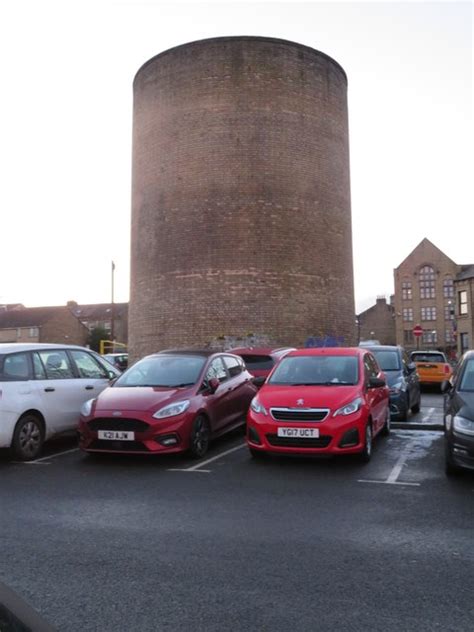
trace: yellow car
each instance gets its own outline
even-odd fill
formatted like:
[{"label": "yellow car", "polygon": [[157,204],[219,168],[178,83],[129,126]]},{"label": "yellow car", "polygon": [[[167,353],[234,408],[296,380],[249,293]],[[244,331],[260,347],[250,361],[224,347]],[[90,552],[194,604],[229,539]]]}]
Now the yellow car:
[{"label": "yellow car", "polygon": [[410,357],[412,362],[416,364],[419,380],[421,385],[441,384],[444,380],[449,380],[452,374],[452,367],[448,362],[444,353],[437,351],[413,351]]}]

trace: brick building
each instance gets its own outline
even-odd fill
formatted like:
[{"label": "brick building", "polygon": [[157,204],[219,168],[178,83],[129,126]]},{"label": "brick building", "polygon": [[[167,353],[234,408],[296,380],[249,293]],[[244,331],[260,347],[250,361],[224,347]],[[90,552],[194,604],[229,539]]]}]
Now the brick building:
[{"label": "brick building", "polygon": [[87,304],[79,304],[74,301],[68,301],[67,306],[78,319],[91,331],[96,328],[103,328],[110,336],[112,333],[112,315],[113,319],[114,339],[118,342],[125,344],[128,342],[128,303],[117,303]]},{"label": "brick building", "polygon": [[462,353],[468,349],[474,348],[474,265],[461,266],[461,270],[457,275],[455,281],[456,303],[456,324],[458,347],[458,352]]},{"label": "brick building", "polygon": [[395,311],[392,302],[387,303],[385,296],[381,296],[376,298],[376,304],[357,315],[358,339],[359,341],[376,339],[383,345],[396,345]]},{"label": "brick building", "polygon": [[[454,352],[461,353],[472,345],[474,311],[473,290],[474,266],[457,264],[431,242],[425,238],[394,271],[395,293],[395,318],[397,343],[412,349],[418,347],[427,349],[437,348],[450,354]],[[424,331],[421,340],[416,340],[412,332],[414,325],[421,325]]]},{"label": "brick building", "polygon": [[301,347],[309,337],[332,337],[354,345],[356,337],[353,283],[346,72],[326,54],[292,42],[262,37],[226,37],[194,42],[165,51],[144,64],[134,79],[130,329],[130,352],[135,357],[170,346],[205,345],[227,337],[263,339]]},{"label": "brick building", "polygon": [[2,311],[0,309],[0,342],[57,343],[85,345],[89,334],[87,329],[71,312],[66,306],[41,307],[27,308],[21,306],[20,308]]}]

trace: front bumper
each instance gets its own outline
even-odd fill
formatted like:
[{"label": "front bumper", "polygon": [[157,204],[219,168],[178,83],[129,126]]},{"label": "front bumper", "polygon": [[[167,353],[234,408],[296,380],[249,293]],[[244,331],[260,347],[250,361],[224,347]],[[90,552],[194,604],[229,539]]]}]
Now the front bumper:
[{"label": "front bumper", "polygon": [[[348,454],[361,452],[364,446],[367,417],[365,411],[361,410],[354,414],[346,416],[330,417],[321,422],[295,422],[281,421],[277,422],[265,415],[255,413],[250,409],[247,418],[247,443],[252,449],[283,454]],[[277,432],[279,427],[312,428],[319,428],[319,438],[300,438],[278,437]]]},{"label": "front bumper", "polygon": [[[137,454],[177,453],[187,450],[189,446],[189,441],[194,415],[187,411],[181,415],[161,420],[155,420],[152,416],[142,412],[132,411],[125,412],[119,417],[113,417],[111,412],[101,412],[101,416],[81,417],[78,430],[79,434],[79,446],[83,451],[90,452],[122,453]],[[99,439],[99,430],[118,432],[134,432],[133,440],[107,439]]]},{"label": "front bumper", "polygon": [[447,448],[449,452],[450,459],[453,465],[472,470],[474,470],[474,437],[467,436],[456,432],[453,432],[446,436],[447,444]]}]

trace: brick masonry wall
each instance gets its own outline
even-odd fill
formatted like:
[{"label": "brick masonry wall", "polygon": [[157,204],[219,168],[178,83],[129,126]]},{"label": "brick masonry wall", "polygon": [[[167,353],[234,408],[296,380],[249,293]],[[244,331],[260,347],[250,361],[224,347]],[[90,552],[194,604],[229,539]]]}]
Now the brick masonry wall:
[{"label": "brick masonry wall", "polygon": [[40,327],[40,342],[45,343],[70,344],[85,345],[89,334],[88,329],[72,314],[68,308],[64,307],[61,311],[57,311],[55,315]]},{"label": "brick masonry wall", "polygon": [[[404,343],[404,330],[412,330],[414,325],[418,324],[428,330],[436,330],[438,340],[436,344],[419,342],[421,348],[446,348],[445,333],[447,328],[452,328],[452,323],[445,320],[444,309],[450,299],[454,302],[455,298],[445,298],[443,294],[443,283],[446,278],[454,278],[461,268],[428,240],[424,239],[394,271],[396,328],[397,344],[404,345],[408,349],[416,347],[416,340],[411,345]],[[428,264],[435,269],[435,299],[420,299],[420,283],[419,278],[420,268]],[[421,307],[432,307],[436,307],[436,321],[421,321]],[[412,300],[402,299],[402,281],[410,281],[412,285]],[[413,309],[414,320],[410,322],[403,322],[403,308],[409,308]]]},{"label": "brick masonry wall", "polygon": [[245,337],[249,332],[285,345],[302,346],[309,336],[342,336],[347,345],[355,342],[346,78],[340,66],[323,54],[297,44],[264,38],[223,38],[184,45],[155,57],[141,68],[134,81],[134,101],[131,276],[129,347],[133,358],[165,347],[209,344],[221,336]]},{"label": "brick masonry wall", "polygon": [[393,307],[387,304],[385,299],[377,299],[376,304],[358,315],[359,322],[360,340],[377,339],[382,345],[392,345],[396,344],[396,336],[394,310]]}]

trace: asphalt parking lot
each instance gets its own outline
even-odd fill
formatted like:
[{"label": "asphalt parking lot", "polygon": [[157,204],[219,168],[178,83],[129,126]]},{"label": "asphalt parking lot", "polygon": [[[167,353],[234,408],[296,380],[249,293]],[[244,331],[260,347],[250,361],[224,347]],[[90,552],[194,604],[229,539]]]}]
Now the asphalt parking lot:
[{"label": "asphalt parking lot", "polygon": [[[472,586],[473,569],[474,475],[468,474],[449,480],[444,473],[442,433],[438,430],[412,430],[403,425],[376,442],[372,461],[365,466],[352,458],[328,460],[273,457],[258,463],[249,457],[240,431],[214,444],[207,458],[198,463],[181,456],[163,458],[113,457],[98,459],[81,455],[71,440],[54,441],[41,459],[29,464],[10,462],[4,455],[0,457],[0,578],[42,613],[58,630],[220,631],[224,630],[295,631],[330,630],[471,631],[474,618]],[[412,423],[439,425],[442,420],[442,398],[438,393],[424,393],[421,412],[411,418]]]}]

